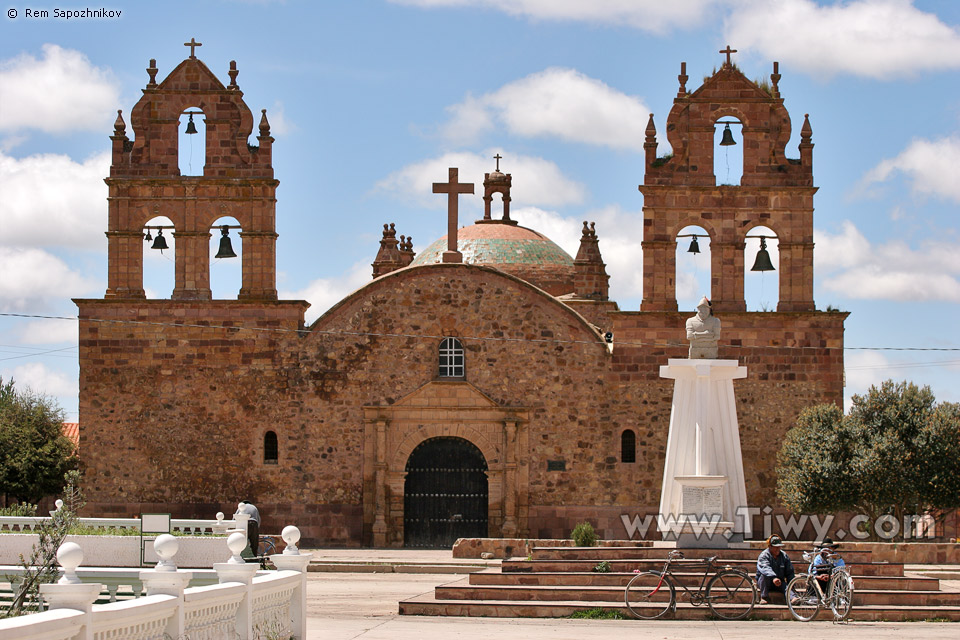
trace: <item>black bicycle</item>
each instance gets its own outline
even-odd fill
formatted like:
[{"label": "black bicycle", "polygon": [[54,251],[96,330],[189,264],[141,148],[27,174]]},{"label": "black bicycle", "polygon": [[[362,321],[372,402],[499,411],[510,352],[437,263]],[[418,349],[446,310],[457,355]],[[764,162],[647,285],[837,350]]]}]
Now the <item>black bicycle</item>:
[{"label": "black bicycle", "polygon": [[698,568],[702,566],[704,571],[697,590],[692,590],[672,572],[672,564],[685,558],[681,551],[670,551],[662,571],[650,571],[640,572],[631,579],[625,590],[625,603],[632,616],[641,619],[657,619],[676,608],[676,585],[680,586],[687,594],[692,605],[699,606],[706,604],[715,616],[722,619],[735,620],[744,618],[751,613],[757,600],[757,591],[753,579],[744,571],[725,566],[718,569],[716,564],[717,556],[685,562]]}]

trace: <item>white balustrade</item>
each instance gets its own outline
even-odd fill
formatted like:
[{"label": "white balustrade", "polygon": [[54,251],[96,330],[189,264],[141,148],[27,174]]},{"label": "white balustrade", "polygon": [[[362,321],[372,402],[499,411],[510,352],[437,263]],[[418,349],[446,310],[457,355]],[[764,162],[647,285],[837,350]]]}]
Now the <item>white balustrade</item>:
[{"label": "white balustrade", "polygon": [[[121,637],[133,640],[152,640],[165,637],[188,637],[192,640],[212,640],[226,637],[248,640],[257,637],[305,637],[305,568],[310,556],[300,554],[296,547],[300,534],[294,526],[283,529],[288,551],[271,558],[286,558],[288,566],[298,566],[295,570],[259,571],[257,565],[238,558],[246,543],[244,534],[235,532],[227,538],[229,561],[215,564],[215,570],[182,571],[176,568],[177,539],[161,534],[153,544],[160,561],[155,569],[141,571],[80,568],[84,553],[75,543],[65,543],[58,551],[58,560],[63,568],[63,576],[57,584],[42,585],[41,592],[50,607],[49,611],[0,621],[0,640],[102,640]],[[147,592],[145,597],[101,605],[93,604],[104,585],[117,580],[143,584]],[[221,583],[186,587],[197,582],[197,575],[208,582],[215,573]],[[98,576],[108,576],[99,583],[85,582]]]},{"label": "white balustrade", "polygon": [[[194,535],[217,534],[222,534],[231,529],[246,528],[236,520],[223,520],[222,513],[218,513],[219,518],[215,520],[195,519],[171,519],[171,526],[173,531]],[[0,516],[0,531],[21,532],[32,532],[44,523],[50,523],[52,517],[39,517]],[[135,530],[140,528],[140,518],[79,518],[79,524],[86,527],[97,529],[106,529]]]}]

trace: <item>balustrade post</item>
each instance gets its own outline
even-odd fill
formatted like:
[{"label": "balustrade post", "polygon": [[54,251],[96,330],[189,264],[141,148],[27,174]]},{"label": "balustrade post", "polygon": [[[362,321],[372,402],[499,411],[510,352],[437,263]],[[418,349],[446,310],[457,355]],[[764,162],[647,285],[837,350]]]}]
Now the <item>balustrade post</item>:
[{"label": "balustrade post", "polygon": [[82,583],[76,573],[83,559],[83,552],[78,544],[71,542],[66,542],[59,547],[57,553],[57,560],[63,569],[64,574],[56,584],[44,584],[39,586],[40,593],[48,605],[48,610],[69,609],[83,613],[82,630],[75,638],[79,640],[93,640],[92,605],[97,599],[104,585],[93,583]]},{"label": "balustrade post", "polygon": [[212,566],[217,573],[220,584],[235,582],[245,585],[245,595],[238,608],[236,622],[236,632],[240,639],[244,640],[253,638],[253,615],[252,598],[253,592],[252,581],[260,566],[254,563],[246,563],[240,554],[247,546],[246,534],[236,531],[228,536],[227,543],[232,555],[228,562],[216,563]]},{"label": "balustrade post", "polygon": [[144,570],[139,573],[139,577],[144,587],[147,596],[158,595],[168,595],[178,598],[175,614],[168,623],[165,633],[172,638],[180,638],[185,630],[184,590],[188,587],[194,572],[189,571],[179,571],[172,558],[178,552],[179,542],[175,537],[169,534],[161,534],[154,542],[154,550],[160,559],[154,570]]},{"label": "balustrade post", "polygon": [[306,574],[307,566],[312,558],[312,554],[301,554],[296,545],[302,534],[297,527],[290,525],[282,530],[281,536],[286,545],[283,553],[270,555],[271,561],[278,570],[290,570],[302,572],[300,584],[292,596],[290,610],[290,631],[292,636],[296,638],[306,638]]}]

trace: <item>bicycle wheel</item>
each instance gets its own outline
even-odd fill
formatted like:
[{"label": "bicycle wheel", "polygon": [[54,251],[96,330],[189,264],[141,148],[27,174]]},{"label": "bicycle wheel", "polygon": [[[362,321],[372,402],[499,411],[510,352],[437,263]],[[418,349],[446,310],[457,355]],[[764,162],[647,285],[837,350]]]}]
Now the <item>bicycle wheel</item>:
[{"label": "bicycle wheel", "polygon": [[830,587],[830,605],[835,617],[839,619],[845,619],[848,615],[852,606],[852,602],[854,590],[853,579],[844,571],[839,571],[831,578]]},{"label": "bicycle wheel", "polygon": [[624,597],[627,608],[634,617],[641,619],[656,619],[662,617],[675,604],[675,588],[669,577],[656,571],[647,571],[634,576],[627,585]]},{"label": "bicycle wheel", "polygon": [[744,572],[736,570],[727,569],[720,571],[711,578],[706,589],[706,599],[712,613],[719,618],[730,620],[736,620],[744,618],[752,612],[756,601],[757,590],[751,577]]},{"label": "bicycle wheel", "polygon": [[271,538],[266,536],[261,536],[259,542],[259,556],[268,556],[277,553],[275,544]]},{"label": "bicycle wheel", "polygon": [[812,620],[817,616],[821,603],[814,584],[815,578],[804,574],[798,574],[790,581],[785,591],[785,596],[789,610],[795,619],[806,622]]}]

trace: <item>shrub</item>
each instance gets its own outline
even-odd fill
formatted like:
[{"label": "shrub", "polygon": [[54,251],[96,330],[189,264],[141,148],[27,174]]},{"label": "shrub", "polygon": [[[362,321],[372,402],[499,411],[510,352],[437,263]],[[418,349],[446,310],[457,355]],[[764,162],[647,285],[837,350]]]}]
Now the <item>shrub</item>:
[{"label": "shrub", "polygon": [[571,534],[576,546],[587,547],[595,546],[597,539],[597,535],[591,523],[585,521],[576,525]]},{"label": "shrub", "polygon": [[596,565],[593,569],[594,572],[599,573],[608,573],[612,571],[611,565],[609,561],[602,561]]}]

